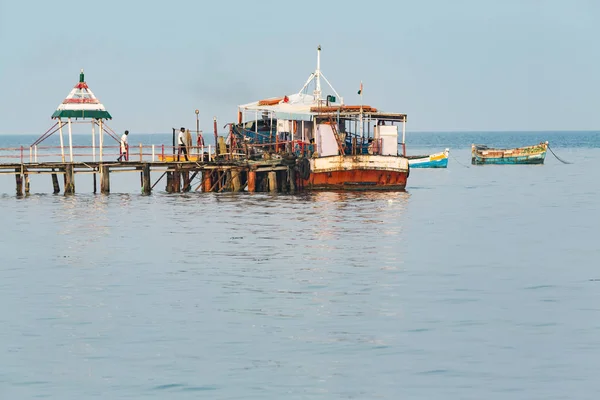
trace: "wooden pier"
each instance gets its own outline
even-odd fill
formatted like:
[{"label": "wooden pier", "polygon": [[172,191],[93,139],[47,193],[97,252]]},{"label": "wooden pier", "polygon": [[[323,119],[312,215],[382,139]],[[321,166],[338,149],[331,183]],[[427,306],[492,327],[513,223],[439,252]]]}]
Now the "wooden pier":
[{"label": "wooden pier", "polygon": [[[105,123],[113,118],[89,88],[82,68],[79,75],[79,80],[52,115],[53,125],[30,145],[10,148],[0,148],[0,174],[14,175],[17,196],[27,196],[31,190],[30,176],[43,174],[52,176],[52,189],[55,194],[61,193],[61,179],[57,176],[62,175],[62,194],[71,195],[77,191],[76,176],[82,174],[93,174],[93,192],[107,194],[111,191],[111,175],[117,173],[138,173],[140,177],[140,191],[149,196],[160,182],[165,183],[165,192],[174,193],[195,191],[204,192],[275,192],[292,193],[302,190],[310,172],[309,161],[303,157],[305,151],[296,151],[299,141],[279,141],[276,134],[274,142],[253,144],[233,134],[233,124],[229,124],[228,141],[217,133],[217,118],[213,117],[214,144],[205,147],[199,126],[199,110],[195,110],[197,146],[193,146],[191,132],[182,127],[179,131],[172,127],[172,145],[149,145],[129,146],[128,130],[120,137]],[[91,125],[91,146],[73,145],[73,126],[84,124]],[[59,135],[60,146],[49,146],[42,143],[55,133]],[[68,134],[66,144],[62,134],[65,128]],[[112,146],[104,142],[105,137],[114,142]]]},{"label": "wooden pier", "polygon": [[[110,194],[110,175],[116,173],[138,173],[140,177],[140,189],[142,194],[150,195],[161,180],[165,185],[165,192],[174,193],[195,191],[200,192],[252,192],[293,193],[303,189],[303,182],[298,173],[297,163],[295,159],[281,159],[253,161],[248,160],[214,161],[199,162],[195,161],[174,162],[152,161],[96,162],[42,162],[6,163],[0,164],[0,174],[15,176],[16,196],[27,196],[30,192],[30,176],[41,174],[50,175],[54,194],[60,194],[62,181],[62,193],[69,195],[76,193],[76,176],[80,174],[93,174],[93,193],[97,193],[99,184],[99,193]],[[197,179],[196,184],[192,185],[193,179]],[[63,175],[62,180],[57,177]]]}]

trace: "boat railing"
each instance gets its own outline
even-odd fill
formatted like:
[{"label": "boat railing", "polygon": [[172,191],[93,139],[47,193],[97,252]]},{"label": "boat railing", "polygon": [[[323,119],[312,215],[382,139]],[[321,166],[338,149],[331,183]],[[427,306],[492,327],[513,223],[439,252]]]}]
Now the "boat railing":
[{"label": "boat railing", "polygon": [[256,155],[261,155],[265,153],[278,154],[284,154],[291,153],[297,156],[305,156],[310,157],[314,151],[314,145],[308,142],[300,140],[276,140],[278,141],[266,143],[245,143],[237,145],[234,149],[238,154],[245,154],[249,159]]}]

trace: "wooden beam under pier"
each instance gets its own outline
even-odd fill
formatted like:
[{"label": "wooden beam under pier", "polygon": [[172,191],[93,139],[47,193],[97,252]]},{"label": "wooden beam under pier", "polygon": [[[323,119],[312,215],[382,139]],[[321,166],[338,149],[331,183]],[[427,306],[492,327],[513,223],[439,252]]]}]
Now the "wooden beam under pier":
[{"label": "wooden beam under pier", "polygon": [[151,187],[151,190],[154,189],[154,188],[160,181],[168,172],[166,170]]},{"label": "wooden beam under pier", "polygon": [[185,192],[189,192],[191,189],[191,183],[200,171],[198,170],[193,173],[191,177],[188,178],[187,182],[184,187],[183,191]]}]

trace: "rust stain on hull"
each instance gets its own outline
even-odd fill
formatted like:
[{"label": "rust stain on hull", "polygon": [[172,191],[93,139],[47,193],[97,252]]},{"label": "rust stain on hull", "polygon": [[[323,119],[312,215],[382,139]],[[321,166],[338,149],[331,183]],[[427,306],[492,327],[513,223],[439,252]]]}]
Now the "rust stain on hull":
[{"label": "rust stain on hull", "polygon": [[337,171],[312,173],[308,180],[305,180],[305,188],[312,190],[329,190],[333,189],[352,190],[404,190],[406,186],[408,176],[408,172],[398,171],[372,170],[343,170]]}]

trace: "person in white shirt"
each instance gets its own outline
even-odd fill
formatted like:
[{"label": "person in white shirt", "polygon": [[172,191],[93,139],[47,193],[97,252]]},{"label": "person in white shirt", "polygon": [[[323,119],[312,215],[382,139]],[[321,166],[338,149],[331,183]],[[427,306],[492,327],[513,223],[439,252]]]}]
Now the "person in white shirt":
[{"label": "person in white shirt", "polygon": [[128,161],[128,134],[129,134],[128,130],[125,130],[125,131],[121,138],[120,147],[120,155],[117,161],[121,161],[123,158],[123,161]]},{"label": "person in white shirt", "polygon": [[189,161],[187,153],[186,140],[185,128],[181,127],[180,131],[178,135],[178,148],[177,161],[180,161],[180,154],[183,153],[186,161]]}]

